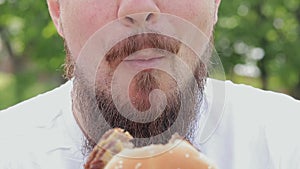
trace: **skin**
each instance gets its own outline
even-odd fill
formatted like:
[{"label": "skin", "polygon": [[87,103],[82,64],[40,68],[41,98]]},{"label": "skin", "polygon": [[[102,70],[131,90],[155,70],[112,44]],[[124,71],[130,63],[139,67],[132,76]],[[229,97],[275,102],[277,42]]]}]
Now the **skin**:
[{"label": "skin", "polygon": [[[123,17],[131,15],[135,13],[154,12],[158,15],[161,13],[171,14],[187,20],[202,30],[208,37],[212,36],[213,27],[217,20],[217,13],[220,2],[220,0],[211,1],[207,0],[173,0],[172,3],[166,0],[110,0],[72,0],[74,1],[66,0],[47,0],[50,14],[58,32],[67,42],[73,57],[76,60],[81,49],[89,37],[97,30],[113,20],[120,19],[124,27],[133,26],[130,22],[123,20]],[[155,23],[159,15],[151,18],[151,23]],[[141,18],[132,18],[140,22],[144,22],[145,18],[139,17]]]},{"label": "skin", "polygon": [[[53,21],[59,34],[65,41],[70,58],[70,60],[76,61],[81,50],[89,38],[98,30],[102,28],[109,23],[116,20],[119,22],[119,30],[135,29],[146,25],[159,30],[159,26],[162,21],[159,14],[164,13],[172,15],[185,19],[201,30],[208,39],[211,39],[214,26],[217,21],[217,14],[220,0],[211,1],[209,0],[174,0],[170,1],[164,0],[71,0],[47,0],[50,14]],[[129,95],[133,98],[139,98],[135,100],[137,107],[142,107],[141,110],[147,109],[137,101],[146,99],[143,97],[148,97],[148,91],[144,91],[143,85],[158,83],[162,91],[170,95],[170,100],[175,100],[173,88],[170,89],[170,86],[176,86],[176,82],[173,82],[170,77],[160,72],[150,71],[143,75],[137,80],[130,84]],[[75,85],[82,90],[73,90],[73,113],[79,125],[84,131],[93,130],[91,127],[87,127],[89,122],[85,121],[86,114],[80,110],[80,106],[78,102],[85,102],[85,100],[80,100],[74,96],[78,96],[90,87],[84,85],[84,80],[80,81],[80,76],[74,77],[79,79]],[[111,74],[99,72],[96,89],[104,92],[98,94],[103,94],[110,96],[109,90],[110,86],[101,82],[106,81],[111,81]],[[180,56],[194,71],[196,70],[195,61],[192,57],[188,57],[186,53]],[[114,64],[108,62],[104,62],[101,68],[107,70],[112,69]],[[125,67],[120,77],[126,76],[132,71],[130,67]],[[172,67],[172,60],[164,60],[163,66]],[[149,77],[157,80],[155,81],[146,81]],[[96,107],[98,106],[86,104],[86,107]],[[196,101],[192,101],[186,105],[193,105]],[[138,85],[141,80],[145,80],[144,84]],[[126,86],[121,81],[119,86]],[[137,13],[144,13],[141,15],[133,15]],[[99,126],[95,126],[96,129],[102,128]],[[193,91],[195,89],[191,87],[189,90]],[[185,96],[189,99],[189,93]],[[94,124],[103,123],[99,121]],[[125,97],[120,94],[120,98]],[[186,84],[192,84],[187,81]],[[88,113],[93,111],[90,109]],[[86,135],[91,134],[87,132]],[[151,86],[146,87],[151,88]]]}]

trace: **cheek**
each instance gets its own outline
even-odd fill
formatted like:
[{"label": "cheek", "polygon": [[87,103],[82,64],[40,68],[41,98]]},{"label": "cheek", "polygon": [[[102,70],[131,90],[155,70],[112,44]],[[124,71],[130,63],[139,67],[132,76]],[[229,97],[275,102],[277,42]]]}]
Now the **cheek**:
[{"label": "cheek", "polygon": [[214,15],[215,5],[214,0],[173,0],[171,4],[165,1],[161,4],[161,12],[166,13],[168,13],[177,16],[186,20],[190,22],[196,26],[205,34],[209,37],[211,36],[212,29],[214,24]]},{"label": "cheek", "polygon": [[110,0],[106,2],[102,2],[92,1],[80,1],[74,4],[70,3],[65,9],[62,9],[61,17],[64,35],[64,39],[65,39],[71,52],[73,57],[77,58],[78,55],[81,49],[90,36],[105,25],[116,18],[116,12],[117,8],[115,4]]}]

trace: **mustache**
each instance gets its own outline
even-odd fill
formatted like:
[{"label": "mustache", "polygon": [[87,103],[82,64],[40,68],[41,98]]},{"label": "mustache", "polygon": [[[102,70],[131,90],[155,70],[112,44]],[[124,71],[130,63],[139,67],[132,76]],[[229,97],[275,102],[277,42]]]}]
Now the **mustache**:
[{"label": "mustache", "polygon": [[124,59],[128,56],[138,51],[151,48],[164,50],[174,54],[177,54],[180,48],[181,44],[181,42],[175,38],[160,34],[156,33],[142,33],[144,34],[139,34],[131,36],[123,40],[118,43],[112,48],[109,50],[105,57],[106,61],[110,63],[115,61],[117,60],[121,62]]}]

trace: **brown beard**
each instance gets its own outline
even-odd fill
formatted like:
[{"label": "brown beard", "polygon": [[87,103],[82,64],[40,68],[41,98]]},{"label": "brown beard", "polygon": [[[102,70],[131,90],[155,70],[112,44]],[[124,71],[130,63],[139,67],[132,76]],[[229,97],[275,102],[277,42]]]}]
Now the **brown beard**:
[{"label": "brown beard", "polygon": [[[110,71],[106,74],[108,83],[107,86],[96,84],[96,94],[91,89],[91,85],[86,83],[85,76],[81,75],[79,70],[73,71],[76,66],[72,60],[69,52],[66,61],[66,77],[70,78],[75,76],[72,94],[73,104],[73,111],[77,111],[83,117],[81,127],[87,139],[87,153],[94,147],[104,132],[111,128],[120,127],[130,132],[135,138],[133,141],[136,146],[143,146],[156,143],[166,143],[175,132],[186,137],[186,139],[191,141],[193,138],[193,129],[196,125],[199,107],[202,100],[202,93],[207,73],[205,63],[198,60],[197,64],[193,72],[195,77],[189,77],[190,79],[186,81],[184,90],[180,90],[175,79],[165,72],[159,70],[143,71],[138,73],[134,78],[132,82],[135,86],[135,93],[139,93],[144,97],[135,104],[136,108],[142,111],[149,109],[150,105],[148,95],[152,90],[164,88],[164,84],[167,80],[171,86],[178,86],[169,91],[162,90],[166,92],[167,102],[167,106],[158,118],[151,122],[145,123],[141,123],[135,122],[121,115],[117,109],[113,100],[110,89],[111,85],[111,75],[122,60],[122,59],[135,52],[147,48],[156,48],[165,50],[175,54],[179,51],[180,46],[180,42],[174,39],[160,35],[154,34],[145,34],[131,37],[119,43],[109,51],[105,58],[110,67]],[[123,107],[125,111],[130,103],[125,103]],[[184,76],[184,73],[176,70],[179,75]],[[137,101],[133,99],[130,101],[134,102]]]}]

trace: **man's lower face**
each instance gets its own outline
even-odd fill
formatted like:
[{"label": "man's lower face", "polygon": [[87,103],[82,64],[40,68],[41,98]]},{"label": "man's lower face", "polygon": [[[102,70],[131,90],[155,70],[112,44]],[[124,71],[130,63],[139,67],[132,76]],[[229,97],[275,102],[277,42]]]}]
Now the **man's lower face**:
[{"label": "man's lower face", "polygon": [[[190,140],[193,136],[192,131],[197,121],[199,107],[201,102],[203,86],[205,81],[206,73],[205,65],[201,62],[194,67],[192,71],[194,76],[188,77],[185,69],[180,71],[178,63],[171,61],[175,58],[168,58],[165,66],[173,68],[168,70],[173,72],[164,72],[166,71],[151,68],[140,71],[125,85],[115,84],[113,80],[114,73],[117,68],[125,59],[129,55],[137,51],[147,48],[157,48],[168,51],[172,53],[180,55],[179,57],[193,57],[184,55],[191,52],[185,52],[179,53],[181,45],[171,39],[167,41],[160,41],[161,37],[152,37],[146,36],[142,38],[130,39],[135,44],[127,41],[121,42],[108,53],[105,61],[101,62],[95,85],[85,83],[88,82],[85,75],[80,74],[80,70],[75,70],[75,75],[73,93],[73,109],[83,117],[81,126],[88,140],[89,147],[93,147],[104,133],[106,131],[111,128],[120,127],[130,132],[135,138],[133,142],[138,146],[143,146],[155,143],[166,143],[170,138],[176,132]],[[121,71],[125,76],[135,68],[126,67]],[[160,90],[165,95],[153,95],[150,99],[151,93],[156,89]],[[139,115],[141,121],[135,121],[133,117]],[[117,77],[120,81],[123,75]],[[136,111],[132,112],[132,106]],[[105,67],[105,71],[100,70]],[[152,41],[156,43],[147,43]],[[176,78],[172,76],[177,74]],[[91,90],[94,86],[95,90]],[[111,86],[118,86],[114,88]]]}]

